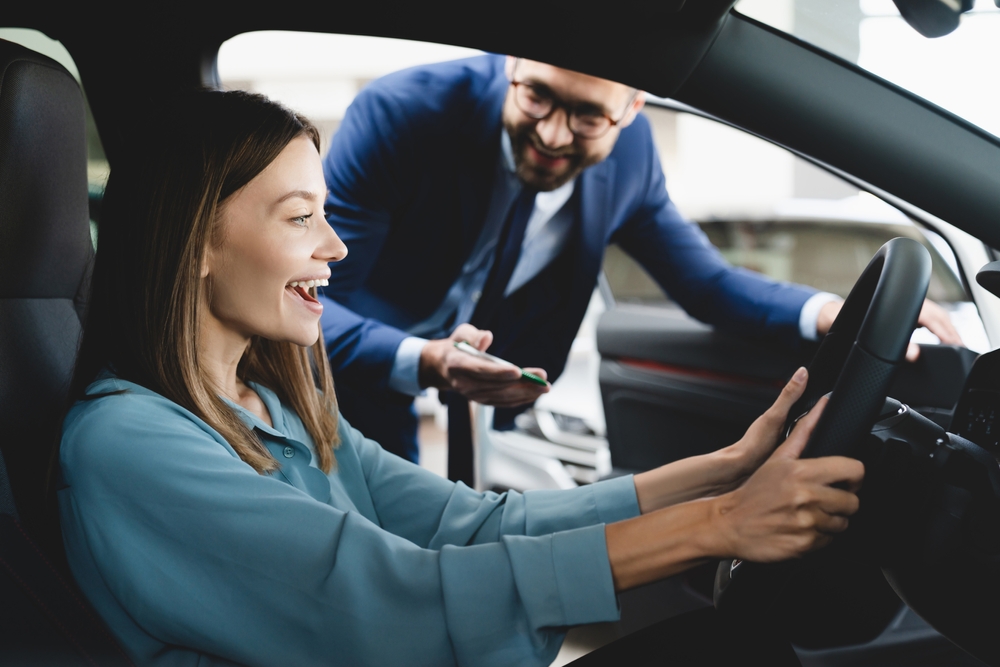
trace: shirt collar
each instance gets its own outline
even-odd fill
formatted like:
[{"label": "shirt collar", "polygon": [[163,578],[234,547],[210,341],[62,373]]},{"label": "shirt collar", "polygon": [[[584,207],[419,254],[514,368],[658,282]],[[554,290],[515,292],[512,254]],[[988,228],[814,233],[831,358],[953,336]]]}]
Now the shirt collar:
[{"label": "shirt collar", "polygon": [[276,394],[268,388],[253,382],[247,382],[249,386],[255,390],[267,408],[273,425],[268,425],[258,416],[226,397],[220,396],[229,406],[233,408],[241,419],[249,428],[259,430],[271,436],[287,439],[291,438],[287,433],[282,406]]},{"label": "shirt collar", "polygon": [[513,153],[512,143],[509,135],[505,128],[501,131],[501,154],[504,167],[511,173],[515,173],[516,169]]}]

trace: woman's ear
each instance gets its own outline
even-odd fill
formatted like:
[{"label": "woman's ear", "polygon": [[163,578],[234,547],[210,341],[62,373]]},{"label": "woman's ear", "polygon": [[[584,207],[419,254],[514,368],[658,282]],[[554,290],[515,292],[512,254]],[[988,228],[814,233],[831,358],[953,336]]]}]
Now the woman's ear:
[{"label": "woman's ear", "polygon": [[210,247],[206,246],[202,254],[201,260],[200,262],[199,277],[203,279],[209,275],[210,271]]}]

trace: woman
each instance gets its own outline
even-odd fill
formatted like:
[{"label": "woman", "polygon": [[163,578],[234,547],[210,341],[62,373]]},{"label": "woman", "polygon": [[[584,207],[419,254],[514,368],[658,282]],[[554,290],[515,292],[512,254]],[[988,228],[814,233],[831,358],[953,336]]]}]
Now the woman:
[{"label": "woman", "polygon": [[797,556],[830,540],[857,508],[856,490],[864,470],[850,459],[796,460],[820,412],[815,409],[772,455],[781,425],[805,385],[805,370],[799,370],[772,408],[732,447],[645,473],[568,491],[491,494],[453,484],[387,453],[339,418],[318,322],[321,309],[313,289],[348,252],[322,216],[325,191],[316,130],[306,120],[261,97],[237,92],[190,95],[165,113],[153,140],[133,158],[121,157],[107,190],[89,317],[75,379],[77,402],[65,419],[60,459],[65,485],[58,498],[68,558],[79,585],[132,657],[141,664],[546,665],[556,656],[566,626],[617,619],[616,593],[709,560],[733,555],[763,562]]}]

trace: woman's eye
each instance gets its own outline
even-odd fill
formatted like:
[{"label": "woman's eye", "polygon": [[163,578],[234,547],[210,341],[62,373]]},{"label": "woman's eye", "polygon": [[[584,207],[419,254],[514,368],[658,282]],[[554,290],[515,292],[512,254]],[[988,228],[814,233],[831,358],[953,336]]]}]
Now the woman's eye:
[{"label": "woman's eye", "polygon": [[311,218],[313,214],[309,214],[295,217],[291,219],[292,222],[300,226],[307,226],[309,218]]}]

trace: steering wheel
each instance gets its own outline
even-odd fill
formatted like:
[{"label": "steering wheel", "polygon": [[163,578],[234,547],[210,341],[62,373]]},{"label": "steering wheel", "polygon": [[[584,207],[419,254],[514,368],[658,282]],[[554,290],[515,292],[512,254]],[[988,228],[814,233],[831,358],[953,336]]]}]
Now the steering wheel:
[{"label": "steering wheel", "polygon": [[[809,378],[806,394],[792,407],[788,428],[822,396],[832,390],[829,401],[803,453],[803,457],[848,456],[858,458],[856,447],[870,431],[882,408],[897,367],[902,360],[924,300],[931,273],[931,260],[928,251],[916,240],[896,237],[882,246],[862,273],[809,366]],[[716,608],[721,611],[742,609],[751,610],[760,609],[763,597],[776,595],[791,571],[790,562],[761,565],[734,559],[721,562],[716,575],[714,598]]]}]

